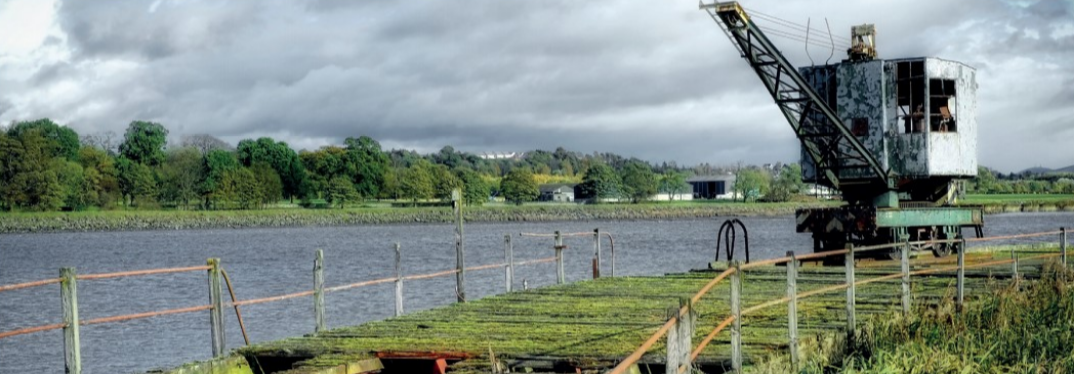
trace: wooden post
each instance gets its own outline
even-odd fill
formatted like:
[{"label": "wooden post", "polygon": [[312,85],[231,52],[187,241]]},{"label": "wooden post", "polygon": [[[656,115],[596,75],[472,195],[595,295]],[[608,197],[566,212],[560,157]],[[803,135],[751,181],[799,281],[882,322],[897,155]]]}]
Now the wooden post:
[{"label": "wooden post", "polygon": [[734,319],[731,328],[732,369],[735,374],[742,374],[742,357],[741,324],[741,269],[738,261],[732,261],[729,265],[736,270],[731,275],[731,312]]},{"label": "wooden post", "polygon": [[226,350],[223,309],[222,285],[219,258],[211,258],[207,260],[207,264],[210,268],[208,271],[208,278],[210,302],[212,308],[210,311],[210,325],[213,357],[222,357]]},{"label": "wooden post", "polygon": [[327,330],[325,315],[324,286],[323,261],[323,250],[319,249],[315,253],[315,258],[313,270],[314,280],[314,303],[315,325],[315,332],[322,332]]},{"label": "wooden post", "polygon": [[855,273],[855,261],[854,248],[852,244],[848,244],[845,260],[846,284],[847,282],[846,297],[847,329],[847,339],[848,345],[852,347],[855,339],[856,321],[855,298],[856,300]]},{"label": "wooden post", "polygon": [[965,277],[965,262],[966,242],[965,238],[960,236],[960,244],[957,256],[957,263],[958,271],[957,269],[956,294],[956,307],[959,312],[963,311],[964,303]]},{"label": "wooden post", "polygon": [[790,353],[791,369],[793,372],[797,372],[798,364],[798,352],[797,291],[796,282],[798,265],[793,251],[787,251],[786,256],[790,258],[786,265],[787,269],[787,287],[788,309],[788,332],[789,344],[788,348]]},{"label": "wooden post", "polygon": [[911,307],[910,282],[910,274],[909,257],[910,247],[909,240],[907,240],[904,245],[901,252],[902,287],[902,307],[904,315],[909,315]]},{"label": "wooden post", "polygon": [[1066,268],[1067,266],[1067,235],[1065,227],[1060,227],[1060,242],[1061,262],[1063,267]]},{"label": "wooden post", "polygon": [[456,222],[455,239],[455,243],[457,258],[457,281],[456,290],[458,302],[465,302],[465,290],[464,286],[465,276],[464,244],[462,209],[462,198],[460,189],[453,189],[452,194],[453,207],[454,218]]},{"label": "wooden post", "polygon": [[614,239],[611,234],[605,233],[609,238],[610,262],[610,273],[609,273],[611,277],[615,277],[616,271],[616,253],[614,243]]},{"label": "wooden post", "polygon": [[600,277],[601,265],[601,257],[600,236],[599,227],[594,230],[594,260],[595,261],[593,278],[595,279]]},{"label": "wooden post", "polygon": [[61,301],[63,312],[63,321],[65,325],[63,329],[64,335],[65,369],[65,373],[72,374],[81,374],[81,364],[77,291],[77,280],[75,268],[60,268],[61,288]]},{"label": "wooden post", "polygon": [[399,243],[394,243],[395,257],[395,317],[404,315],[403,280],[401,262],[401,248]]},{"label": "wooden post", "polygon": [[[668,319],[675,318],[675,323],[673,328],[669,329],[667,334],[666,355],[666,362],[665,373],[676,374],[680,373],[681,368],[688,368],[692,366],[690,358],[692,345],[691,337],[693,336],[696,317],[689,299],[680,300],[680,307],[672,309]],[[685,313],[679,314],[682,309],[685,309]]]},{"label": "wooden post", "polygon": [[560,232],[555,230],[555,255],[557,266],[557,284],[565,284],[565,279],[564,256],[563,251],[565,247],[563,244],[563,240]]},{"label": "wooden post", "polygon": [[512,292],[513,286],[513,275],[514,271],[513,250],[511,235],[504,235],[504,259],[506,264],[505,271],[506,292]]},{"label": "wooden post", "polygon": [[1018,257],[1013,247],[1012,247],[1010,251],[1012,260],[1012,280],[1016,282],[1019,280],[1019,275],[1018,268],[1019,264],[1018,261]]}]

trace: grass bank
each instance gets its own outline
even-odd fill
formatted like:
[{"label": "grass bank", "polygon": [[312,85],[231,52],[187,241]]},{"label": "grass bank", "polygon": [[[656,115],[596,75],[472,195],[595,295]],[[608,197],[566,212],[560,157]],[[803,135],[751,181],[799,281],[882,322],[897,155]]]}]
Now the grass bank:
[{"label": "grass bank", "polygon": [[1023,212],[1074,211],[1074,195],[1064,194],[991,194],[986,195],[978,194],[969,194],[960,201],[960,205],[983,206],[986,213]]},{"label": "grass bank", "polygon": [[[185,229],[324,226],[411,223],[446,223],[452,221],[451,209],[443,207],[359,207],[343,209],[307,209],[289,208],[223,211],[186,211],[178,210],[8,213],[0,214],[0,233],[36,232]],[[664,219],[699,218],[722,216],[756,216],[792,214],[797,208],[835,206],[838,202],[781,203],[677,202],[671,203],[582,205],[572,204],[530,204],[521,206],[499,205],[464,208],[464,217],[469,222],[560,221]]]},{"label": "grass bank", "polygon": [[[1074,297],[1074,272],[1049,263],[1042,272],[1040,280],[1017,283],[998,282],[991,285],[992,291],[970,302],[963,313],[958,313],[950,302],[937,306],[920,308],[907,317],[898,312],[871,318],[858,332],[858,344],[848,350],[836,335],[830,334],[810,339],[803,350],[808,357],[798,372],[807,373],[1074,373]],[[755,373],[778,373],[793,372],[784,357],[774,356],[749,371]]]}]

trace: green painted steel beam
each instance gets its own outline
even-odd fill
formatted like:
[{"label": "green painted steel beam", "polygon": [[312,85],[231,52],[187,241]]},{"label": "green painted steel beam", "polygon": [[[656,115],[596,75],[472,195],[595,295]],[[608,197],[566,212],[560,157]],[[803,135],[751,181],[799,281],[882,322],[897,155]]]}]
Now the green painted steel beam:
[{"label": "green painted steel beam", "polygon": [[877,227],[903,227],[926,226],[952,226],[979,225],[983,224],[982,211],[978,208],[915,208],[893,209],[877,209],[876,220]]}]

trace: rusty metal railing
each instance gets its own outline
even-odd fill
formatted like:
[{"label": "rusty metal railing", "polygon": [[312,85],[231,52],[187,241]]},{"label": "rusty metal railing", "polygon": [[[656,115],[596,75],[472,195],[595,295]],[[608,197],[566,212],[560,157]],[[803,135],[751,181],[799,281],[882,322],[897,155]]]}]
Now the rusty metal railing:
[{"label": "rusty metal railing", "polygon": [[598,228],[590,232],[583,232],[563,233],[556,231],[553,233],[520,233],[519,237],[535,237],[554,238],[556,246],[562,246],[562,239],[566,237],[593,237],[593,248],[594,252],[592,262],[594,279],[599,278],[603,259],[600,239],[602,235],[608,239],[610,254],[610,271],[609,276],[614,277],[616,272],[616,260],[615,241],[612,234]]},{"label": "rusty metal railing", "polygon": [[[53,330],[64,330],[65,366],[73,373],[81,373],[81,360],[78,327],[83,326],[121,322],[163,316],[204,311],[210,311],[210,327],[213,344],[213,356],[218,357],[224,353],[225,348],[222,312],[227,307],[233,308],[246,344],[251,343],[242,316],[240,307],[313,296],[316,310],[315,319],[317,332],[325,330],[323,294],[389,283],[396,283],[396,315],[402,315],[402,281],[421,280],[454,275],[460,272],[459,268],[423,274],[402,275],[399,251],[399,244],[395,244],[396,250],[396,276],[327,287],[323,283],[323,251],[317,250],[314,269],[315,289],[254,299],[238,300],[229,276],[220,264],[219,259],[208,259],[208,265],[77,275],[72,267],[61,269],[61,277],[0,286],[0,292],[19,290],[56,284],[61,284],[61,301],[64,311],[64,322],[42,325],[0,332],[0,339]],[[210,304],[89,319],[78,319],[77,280],[97,280],[190,272],[207,271],[209,275]],[[505,272],[507,292],[512,291],[514,266],[526,266],[562,261],[562,256],[548,257],[515,262],[510,243],[510,235],[506,235],[505,262],[460,268],[466,272],[504,268]],[[231,298],[231,303],[224,302],[221,293],[225,283]]]},{"label": "rusty metal railing", "polygon": [[[1021,260],[1045,259],[1059,257],[1063,266],[1067,266],[1067,240],[1065,227],[1055,231],[966,239],[931,240],[877,245],[820,252],[797,256],[790,252],[788,256],[744,264],[732,262],[730,267],[717,275],[707,283],[645,341],[607,373],[614,374],[623,374],[640,361],[646,353],[684,319],[691,318],[692,305],[696,304],[716,286],[728,277],[732,277],[732,315],[723,320],[690,351],[687,359],[672,357],[679,353],[669,351],[667,372],[684,373],[718,334],[733,324],[732,339],[732,371],[741,374],[741,316],[786,303],[794,303],[799,299],[842,290],[848,290],[848,324],[854,324],[854,290],[856,286],[888,280],[903,278],[903,311],[909,313],[909,276],[956,271],[957,275],[957,304],[961,311],[964,294],[964,270],[969,269],[1014,264],[1012,277],[1017,278],[1019,256],[1012,250],[1012,259],[987,261],[970,264],[965,263],[966,242],[977,242],[1028,238],[1059,235],[1060,253],[1051,253],[1021,258]],[[783,298],[768,301],[741,310],[739,298],[741,283],[738,273],[756,267],[788,263],[788,279],[789,289],[794,290],[794,280],[798,261],[819,259],[840,255],[846,256],[847,282],[800,293],[795,292]],[[902,272],[854,281],[854,253],[902,248]],[[909,271],[909,249],[911,245],[949,244],[962,243],[958,256],[958,265]],[[797,364],[796,337],[792,333],[790,346],[792,365]],[[796,330],[796,318],[790,317],[793,323],[789,323],[789,329]],[[792,316],[795,309],[789,308]],[[689,347],[688,337],[685,345]],[[853,331],[852,325],[847,331]]]}]

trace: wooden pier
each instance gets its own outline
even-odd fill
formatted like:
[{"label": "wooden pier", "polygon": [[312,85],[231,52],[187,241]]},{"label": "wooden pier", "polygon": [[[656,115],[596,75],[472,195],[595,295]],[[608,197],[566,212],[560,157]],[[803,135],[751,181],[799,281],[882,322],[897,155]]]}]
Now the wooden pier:
[{"label": "wooden pier", "polygon": [[[723,269],[721,264],[711,264],[708,270],[661,276],[608,278],[504,294],[354,326],[243,348],[237,351],[248,359],[255,372],[317,373],[404,372],[499,372],[508,367],[514,372],[572,373],[605,371],[618,364],[679,310],[680,300],[691,298]],[[784,354],[788,345],[788,305],[784,302],[742,317],[742,344],[746,364],[769,354]],[[846,293],[836,290],[797,300],[797,334],[801,337],[842,331],[847,327]],[[871,315],[897,312],[902,309],[902,277],[868,283],[855,288],[854,313],[859,324],[867,322]],[[743,271],[741,276],[743,309],[784,297],[787,289],[787,270],[785,266],[762,266]],[[956,271],[945,271],[911,278],[912,302],[915,308],[953,302],[956,294]],[[722,282],[693,306],[699,315],[692,339],[695,344],[730,314],[730,282]],[[846,282],[844,267],[800,266],[797,273],[797,291],[801,294]],[[988,291],[989,283],[1011,278],[1014,269],[1010,263],[964,270],[967,301]],[[709,373],[731,369],[730,334],[723,332],[698,354],[694,364]],[[900,261],[859,261],[854,275],[858,281],[901,273]],[[663,372],[666,354],[663,340],[638,361],[640,372]],[[952,267],[958,256],[936,259],[930,256],[911,261],[911,272]],[[1021,260],[1016,267],[1020,278],[1035,278],[1045,259]],[[1004,252],[967,254],[967,263],[979,263],[1011,256]],[[1033,253],[1022,253],[1018,256],[1033,257]]]}]

